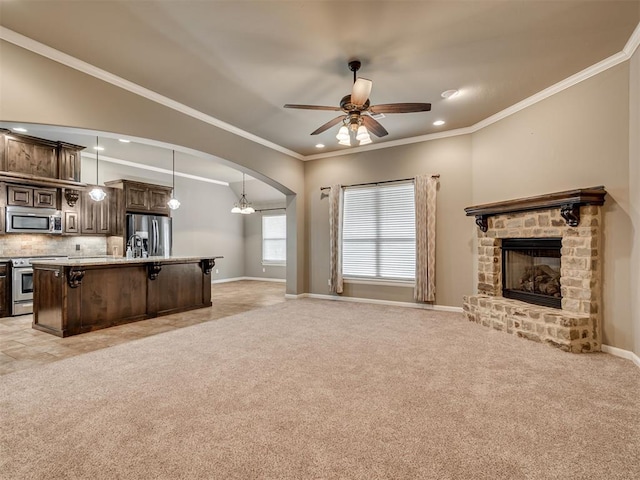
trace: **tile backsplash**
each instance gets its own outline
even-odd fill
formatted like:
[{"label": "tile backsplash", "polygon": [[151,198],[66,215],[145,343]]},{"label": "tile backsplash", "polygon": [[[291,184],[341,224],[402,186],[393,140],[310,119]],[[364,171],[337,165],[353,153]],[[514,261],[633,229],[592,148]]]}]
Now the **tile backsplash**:
[{"label": "tile backsplash", "polygon": [[[107,237],[101,236],[60,236],[33,234],[6,234],[0,236],[0,257],[22,257],[48,255],[73,256],[82,256],[103,255],[107,255]],[[80,245],[79,250],[76,249],[76,245]]]}]

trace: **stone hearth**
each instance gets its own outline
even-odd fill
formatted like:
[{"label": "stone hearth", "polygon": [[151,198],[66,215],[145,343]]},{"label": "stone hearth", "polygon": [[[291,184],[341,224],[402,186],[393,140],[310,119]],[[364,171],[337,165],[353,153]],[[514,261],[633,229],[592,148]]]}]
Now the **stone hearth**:
[{"label": "stone hearth", "polygon": [[[600,351],[601,301],[601,207],[606,193],[603,187],[590,188],[466,208],[467,215],[475,215],[478,226],[478,273],[477,294],[464,297],[463,308],[468,320],[499,330],[575,353]],[[509,238],[562,238],[560,277],[561,293],[561,309],[529,304],[522,301],[503,297],[501,240]]]}]

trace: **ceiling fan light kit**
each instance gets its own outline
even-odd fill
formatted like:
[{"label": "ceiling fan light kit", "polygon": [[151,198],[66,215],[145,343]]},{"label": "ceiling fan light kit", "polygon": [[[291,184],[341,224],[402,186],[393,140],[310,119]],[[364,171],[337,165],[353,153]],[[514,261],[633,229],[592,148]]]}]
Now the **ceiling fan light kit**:
[{"label": "ceiling fan light kit", "polygon": [[364,78],[357,78],[357,72],[361,66],[361,61],[353,60],[348,63],[349,68],[353,73],[353,85],[351,94],[343,97],[338,107],[297,104],[285,104],[284,108],[304,109],[311,110],[342,111],[343,114],[329,121],[311,133],[311,135],[317,135],[342,122],[343,124],[340,128],[336,137],[340,145],[351,146],[351,132],[353,132],[360,145],[372,143],[369,131],[378,137],[388,136],[387,130],[375,118],[384,118],[384,114],[407,113],[431,111],[431,103],[400,103],[371,105],[369,98],[372,88],[372,81]]}]

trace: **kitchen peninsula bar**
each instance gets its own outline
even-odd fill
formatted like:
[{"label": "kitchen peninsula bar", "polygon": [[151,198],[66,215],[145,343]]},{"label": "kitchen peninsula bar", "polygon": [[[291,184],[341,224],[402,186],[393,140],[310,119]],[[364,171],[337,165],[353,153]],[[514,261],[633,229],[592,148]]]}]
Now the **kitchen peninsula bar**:
[{"label": "kitchen peninsula bar", "polygon": [[211,271],[220,256],[208,257],[154,257],[130,259],[115,257],[57,260],[49,260],[33,263],[34,297],[33,328],[62,337],[69,336],[118,325],[200,308],[211,307]]}]

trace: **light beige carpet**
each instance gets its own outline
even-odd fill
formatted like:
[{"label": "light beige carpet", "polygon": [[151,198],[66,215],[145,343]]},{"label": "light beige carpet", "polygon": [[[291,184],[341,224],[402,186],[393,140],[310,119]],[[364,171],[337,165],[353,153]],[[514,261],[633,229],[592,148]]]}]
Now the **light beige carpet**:
[{"label": "light beige carpet", "polygon": [[0,377],[2,426],[0,475],[5,479],[277,479],[336,478],[373,479],[631,479],[640,472],[640,370],[630,362],[605,354],[573,355],[466,322],[459,314],[305,299],[293,301],[151,337]]}]

